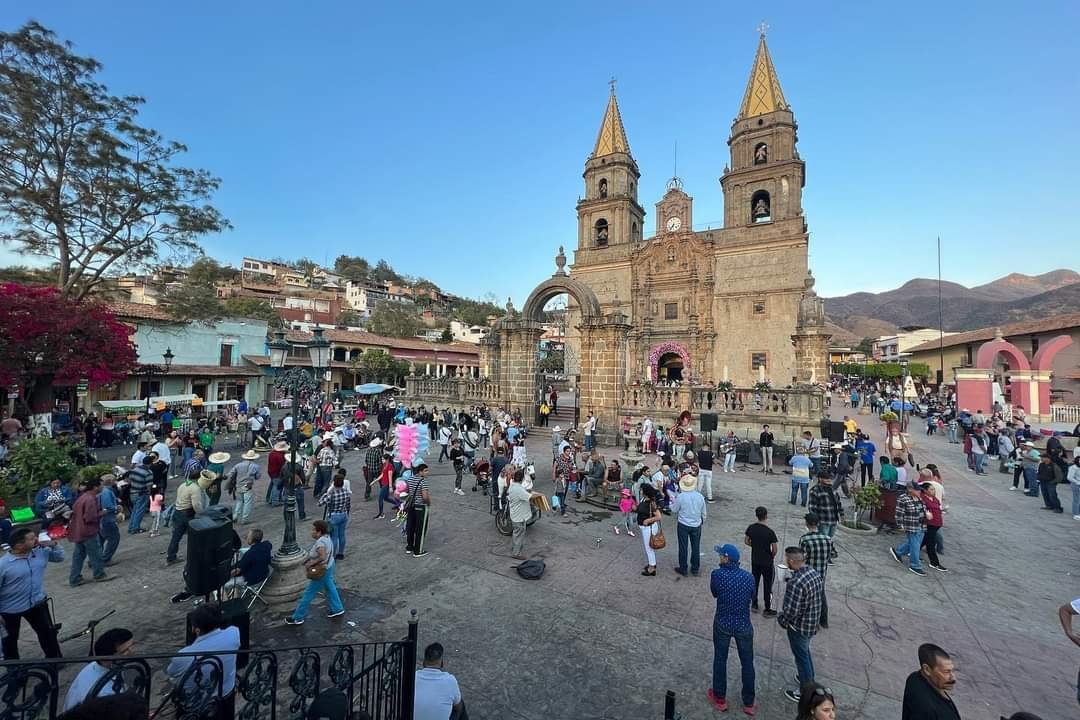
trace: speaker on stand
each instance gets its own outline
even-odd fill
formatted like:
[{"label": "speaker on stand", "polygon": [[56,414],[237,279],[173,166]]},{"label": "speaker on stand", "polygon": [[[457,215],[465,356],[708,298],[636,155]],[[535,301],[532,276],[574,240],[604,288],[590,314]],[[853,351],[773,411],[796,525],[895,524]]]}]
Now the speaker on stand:
[{"label": "speaker on stand", "polygon": [[236,549],[230,509],[222,506],[213,506],[198,515],[189,522],[187,536],[187,555],[184,574],[187,592],[209,598],[210,594],[219,590],[228,581]]},{"label": "speaker on stand", "polygon": [[717,430],[718,417],[716,413],[702,413],[700,417],[700,428],[702,433],[706,435],[706,442],[711,452],[713,448],[712,441],[712,433]]}]

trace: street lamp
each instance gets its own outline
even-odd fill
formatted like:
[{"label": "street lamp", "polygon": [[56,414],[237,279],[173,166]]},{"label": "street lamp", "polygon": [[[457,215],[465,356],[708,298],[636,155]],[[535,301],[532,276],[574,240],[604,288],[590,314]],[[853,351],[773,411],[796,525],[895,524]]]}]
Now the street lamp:
[{"label": "street lamp", "polygon": [[[171,351],[171,347],[168,347],[163,355],[164,365],[160,366],[149,364],[142,366],[142,371],[147,377],[147,389],[145,415],[149,416],[151,407],[152,383],[155,375],[162,375],[162,385],[163,387],[164,376],[168,374],[175,356]],[[164,394],[159,391],[160,394]]]},{"label": "street lamp", "polygon": [[322,338],[322,329],[316,327],[313,340],[306,343],[288,341],[283,330],[274,331],[274,340],[268,343],[271,367],[274,371],[276,387],[287,391],[292,399],[293,428],[289,431],[290,457],[288,476],[284,481],[287,492],[283,508],[284,529],[282,542],[272,558],[274,573],[266,595],[282,603],[292,601],[297,597],[307,581],[303,571],[304,554],[296,540],[296,511],[295,480],[299,434],[297,427],[301,395],[309,395],[318,389],[318,381],[303,367],[285,368],[292,348],[308,348],[313,370],[317,373],[328,352],[328,342]]}]

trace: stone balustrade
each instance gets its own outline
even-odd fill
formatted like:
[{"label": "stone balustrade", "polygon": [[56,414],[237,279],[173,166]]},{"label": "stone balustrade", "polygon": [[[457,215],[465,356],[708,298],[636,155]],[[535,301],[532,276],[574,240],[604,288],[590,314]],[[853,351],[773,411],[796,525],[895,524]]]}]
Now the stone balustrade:
[{"label": "stone balustrade", "polygon": [[735,388],[729,391],[721,391],[709,386],[683,386],[675,388],[647,385],[635,385],[624,388],[621,414],[640,417],[647,415],[658,421],[665,417],[670,423],[684,410],[690,410],[696,417],[703,413],[717,413],[721,426],[733,424],[754,424],[769,423],[777,425],[816,428],[824,412],[824,395],[815,388],[798,388],[778,389],[762,392],[749,388]]},{"label": "stone balustrade", "polygon": [[406,377],[406,400],[419,403],[452,404],[498,404],[500,397],[500,389],[498,385],[487,380],[462,377],[453,377],[435,378],[411,375]]}]

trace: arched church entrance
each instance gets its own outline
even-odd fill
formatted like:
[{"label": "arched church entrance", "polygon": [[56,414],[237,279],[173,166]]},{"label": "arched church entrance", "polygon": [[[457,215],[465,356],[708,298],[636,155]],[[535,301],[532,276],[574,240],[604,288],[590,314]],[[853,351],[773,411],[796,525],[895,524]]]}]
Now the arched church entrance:
[{"label": "arched church entrance", "polygon": [[658,378],[660,381],[679,382],[683,381],[683,362],[681,356],[673,352],[669,352],[661,356],[658,361]]}]

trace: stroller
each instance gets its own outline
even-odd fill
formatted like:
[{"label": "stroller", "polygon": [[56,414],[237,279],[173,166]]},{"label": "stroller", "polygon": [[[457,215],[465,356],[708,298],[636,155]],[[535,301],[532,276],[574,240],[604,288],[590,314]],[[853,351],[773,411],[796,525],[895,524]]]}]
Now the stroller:
[{"label": "stroller", "polygon": [[482,489],[484,496],[488,495],[488,490],[490,482],[490,465],[488,461],[482,459],[473,463],[474,485],[471,491],[475,492],[479,489]]}]

